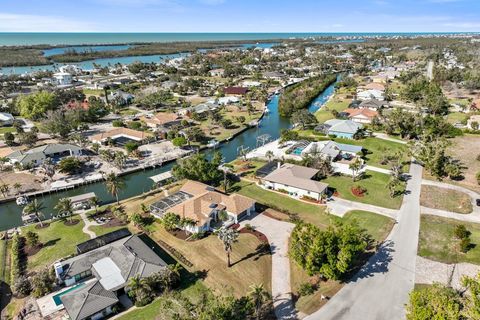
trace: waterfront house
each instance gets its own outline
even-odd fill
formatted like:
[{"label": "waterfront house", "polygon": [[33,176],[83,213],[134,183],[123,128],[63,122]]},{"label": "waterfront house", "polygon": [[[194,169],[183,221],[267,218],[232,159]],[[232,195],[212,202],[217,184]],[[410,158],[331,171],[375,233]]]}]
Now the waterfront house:
[{"label": "waterfront house", "polygon": [[53,75],[53,79],[55,83],[56,84],[60,86],[67,86],[72,84],[73,79],[71,74],[67,72],[59,72],[54,74]]},{"label": "waterfront house", "polygon": [[11,165],[12,164],[18,163],[24,166],[41,166],[46,159],[52,159],[55,163],[65,157],[76,156],[82,156],[82,149],[78,146],[71,144],[61,144],[53,143],[49,144],[37,147],[24,151],[18,150],[13,152],[6,156],[10,161]]},{"label": "waterfront house", "polygon": [[4,112],[0,112],[0,126],[9,126],[13,125],[14,121],[14,117],[12,114]]},{"label": "waterfront house", "polygon": [[349,119],[357,123],[368,124],[370,124],[375,117],[378,116],[378,112],[367,108],[363,108],[361,109],[347,109],[342,112],[349,118],[347,119]]},{"label": "waterfront house", "polygon": [[374,90],[385,91],[385,87],[384,84],[380,83],[372,82],[362,87],[365,89],[368,90]]},{"label": "waterfront house", "polygon": [[238,222],[244,218],[251,215],[255,210],[255,201],[247,197],[237,194],[226,195],[205,184],[196,181],[188,180],[182,187],[180,191],[151,205],[151,213],[158,218],[162,218],[165,213],[171,212],[176,214],[182,218],[191,218],[196,224],[182,227],[187,231],[193,233],[205,232],[223,226],[228,226]]},{"label": "waterfront house", "polygon": [[362,109],[366,109],[377,110],[387,107],[388,107],[388,103],[386,101],[382,101],[375,99],[368,99],[360,102],[360,104],[358,104],[358,108]]},{"label": "waterfront house", "polygon": [[135,130],[128,128],[121,127],[119,128],[115,128],[108,131],[91,136],[89,138],[93,143],[106,144],[110,141],[114,144],[119,146],[123,146],[126,142],[131,141],[141,143],[152,135],[146,132],[142,131]]},{"label": "waterfront house", "polygon": [[316,127],[317,132],[319,130],[329,135],[334,135],[337,137],[342,138],[353,139],[355,134],[361,129],[363,128],[363,125],[350,120],[332,119],[327,121],[322,125]]},{"label": "waterfront house", "polygon": [[357,93],[357,99],[360,100],[365,100],[374,99],[382,101],[384,100],[384,95],[383,91],[378,90],[374,89],[372,89],[363,91]]},{"label": "waterfront house", "polygon": [[55,274],[58,282],[63,284],[69,288],[49,297],[63,306],[72,320],[99,319],[106,317],[112,313],[115,306],[121,301],[128,291],[127,285],[130,279],[135,276],[142,278],[150,276],[165,269],[167,265],[138,235],[125,236],[126,232],[115,232],[87,241],[96,243],[89,243],[88,248],[94,246],[92,250],[54,264]]},{"label": "waterfront house", "polygon": [[324,183],[314,180],[319,171],[320,170],[288,163],[281,165],[278,163],[277,169],[260,179],[261,184],[264,188],[282,192],[287,194],[294,198],[312,199],[316,201],[320,201],[322,197],[327,191],[328,185]]}]

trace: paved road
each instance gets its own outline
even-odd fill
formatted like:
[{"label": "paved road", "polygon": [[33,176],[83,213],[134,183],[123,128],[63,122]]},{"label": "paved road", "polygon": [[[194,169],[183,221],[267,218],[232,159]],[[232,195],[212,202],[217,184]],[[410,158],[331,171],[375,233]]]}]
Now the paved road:
[{"label": "paved road", "polygon": [[393,142],[401,144],[407,144],[407,142],[405,141],[393,138],[384,133],[380,132],[374,132],[373,135],[374,136],[377,138],[384,140]]},{"label": "paved road", "polygon": [[387,239],[377,252],[357,274],[354,278],[339,291],[325,306],[306,319],[332,320],[336,319],[347,320],[387,320],[405,319],[405,312],[404,307],[408,300],[408,294],[413,289],[415,280],[415,267],[418,239],[420,210],[419,201],[422,171],[422,167],[413,163],[410,168],[411,179],[407,183],[408,194],[404,196],[403,204],[399,212],[398,221]]},{"label": "paved road", "polygon": [[290,223],[276,220],[268,217],[262,214],[258,214],[250,218],[245,219],[241,223],[242,226],[249,224],[262,233],[267,237],[270,244],[272,255],[272,294],[275,314],[278,319],[297,319],[297,314],[292,299],[290,280],[290,266],[288,254],[288,241],[294,225]]}]

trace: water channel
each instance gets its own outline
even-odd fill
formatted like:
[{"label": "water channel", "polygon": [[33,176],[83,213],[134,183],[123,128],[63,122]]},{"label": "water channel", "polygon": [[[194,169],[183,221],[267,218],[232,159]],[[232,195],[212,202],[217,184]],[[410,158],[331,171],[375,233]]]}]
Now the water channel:
[{"label": "water channel", "polygon": [[[259,126],[254,128],[249,129],[238,135],[231,140],[221,144],[217,148],[227,162],[234,160],[237,156],[237,151],[240,146],[248,147],[251,150],[256,148],[257,138],[262,135],[268,134],[272,140],[277,139],[280,135],[281,130],[291,127],[290,120],[279,115],[278,110],[278,106],[279,96],[275,94],[267,105],[270,112],[264,116]],[[45,207],[42,211],[47,219],[54,211],[53,207],[56,205],[59,199],[89,192],[94,192],[103,203],[113,202],[114,198],[107,192],[103,182],[99,182],[72,189],[58,192],[54,192],[38,197]],[[150,190],[153,185],[153,181],[148,177],[170,170],[174,163],[171,163],[164,166],[137,172],[123,176],[125,183],[125,187],[119,195],[120,199],[124,199],[136,196]],[[0,230],[5,230],[22,225],[21,214],[22,209],[14,201],[0,205]],[[334,93],[334,83],[312,101],[308,111],[314,112]],[[204,152],[212,153],[212,149]]]}]

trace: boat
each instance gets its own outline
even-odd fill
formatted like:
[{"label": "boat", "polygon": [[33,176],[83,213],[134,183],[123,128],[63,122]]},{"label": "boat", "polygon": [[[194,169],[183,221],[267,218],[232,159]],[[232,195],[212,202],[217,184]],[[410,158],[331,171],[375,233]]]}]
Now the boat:
[{"label": "boat", "polygon": [[207,145],[208,148],[214,148],[219,145],[219,142],[218,141],[213,139],[214,140],[210,140]]},{"label": "boat", "polygon": [[264,112],[266,114],[268,114],[270,111],[268,107],[265,107]]},{"label": "boat", "polygon": [[28,201],[28,197],[24,196],[21,196],[16,199],[16,204],[20,206],[24,206],[24,205],[28,204],[29,200]]}]

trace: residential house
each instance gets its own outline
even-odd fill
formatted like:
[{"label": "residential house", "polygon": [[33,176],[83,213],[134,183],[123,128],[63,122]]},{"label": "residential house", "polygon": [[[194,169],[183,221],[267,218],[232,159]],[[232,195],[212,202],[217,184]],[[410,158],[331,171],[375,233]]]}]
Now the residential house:
[{"label": "residential house", "polygon": [[151,211],[154,216],[161,218],[165,213],[170,212],[177,214],[182,218],[189,218],[196,222],[193,225],[183,227],[191,233],[205,232],[224,225],[231,225],[252,214],[255,210],[255,201],[247,197],[237,194],[227,195],[214,190],[214,188],[199,182],[188,180],[182,187],[179,192],[161,200],[151,205]]},{"label": "residential house", "polygon": [[385,91],[385,85],[381,83],[372,82],[362,87],[365,89],[368,90],[374,90]]},{"label": "residential house", "polygon": [[310,198],[316,201],[320,201],[322,197],[327,191],[328,185],[324,183],[314,180],[315,176],[318,174],[319,170],[288,163],[281,165],[278,163],[277,169],[264,177],[260,178],[261,185],[265,188],[285,193],[295,198]]},{"label": "residential house", "polygon": [[204,114],[209,111],[213,111],[219,109],[220,107],[217,103],[213,102],[205,102],[207,103],[202,103],[197,105],[193,107],[184,108],[177,111],[177,114],[181,116],[190,116],[194,113],[201,115]]},{"label": "residential house", "polygon": [[67,72],[59,72],[52,75],[55,83],[60,86],[67,86],[72,84],[73,79],[71,74]]},{"label": "residential house", "polygon": [[339,159],[346,158],[346,157],[350,158],[355,156],[362,151],[363,147],[359,146],[338,143],[334,141],[329,140],[327,141],[323,141],[311,142],[302,150],[301,155],[303,157],[314,154],[319,154],[324,157],[329,158],[333,161]]},{"label": "residential house", "polygon": [[12,114],[4,112],[0,112],[0,126],[9,126],[13,125],[14,121],[14,117]]},{"label": "residential house", "polygon": [[350,120],[332,119],[327,121],[322,125],[316,127],[316,130],[322,131],[329,135],[334,135],[341,138],[353,139],[355,134],[361,129],[363,128],[363,125]]},{"label": "residential house", "polygon": [[375,99],[368,99],[362,101],[358,104],[358,108],[360,109],[364,109],[377,110],[381,109],[385,107],[388,107],[388,103],[386,101],[382,101]]},{"label": "residential house", "polygon": [[216,68],[218,69],[213,69],[209,71],[209,75],[213,77],[223,77],[224,73],[225,70],[222,68]]},{"label": "residential house", "polygon": [[357,93],[357,99],[360,100],[367,100],[374,99],[382,101],[384,100],[384,92],[379,90],[371,89],[369,90],[362,91]]},{"label": "residential house", "polygon": [[480,115],[472,115],[467,121],[467,127],[472,130],[479,130],[480,128]]},{"label": "residential house", "polygon": [[223,90],[223,91],[225,95],[244,96],[248,92],[249,88],[245,87],[238,87],[232,86],[234,87],[225,87]]},{"label": "residential house", "polygon": [[274,80],[279,81],[280,81],[287,77],[286,76],[285,74],[275,71],[268,71],[263,73],[263,77],[265,78]]},{"label": "residential house", "polygon": [[121,90],[118,90],[113,92],[108,95],[108,100],[111,102],[115,101],[121,105],[127,105],[131,104],[135,96],[129,93],[125,92]]},{"label": "residential house", "polygon": [[[150,276],[165,269],[167,265],[138,235],[130,235],[68,259],[55,263],[54,267],[57,280],[71,288],[66,290],[60,295],[56,295],[52,299],[58,298],[72,320],[90,319],[94,320],[104,318],[111,314],[120,297],[128,291],[128,283],[131,278],[137,276],[141,278]],[[108,241],[108,234],[102,237]],[[99,243],[105,243],[102,239]]]},{"label": "residential house", "polygon": [[118,127],[120,128],[115,128],[108,131],[91,136],[88,138],[94,143],[105,144],[110,141],[117,145],[122,146],[129,141],[133,141],[135,142],[142,143],[146,139],[152,135],[144,131],[133,130],[133,129],[122,127]]},{"label": "residential house", "polygon": [[347,115],[348,119],[349,119],[357,123],[368,124],[370,124],[375,117],[378,116],[378,112],[367,108],[364,108],[360,109],[347,109],[342,112]]},{"label": "residential house", "polygon": [[51,144],[45,145],[37,147],[24,151],[18,150],[13,152],[6,156],[10,160],[10,164],[19,163],[24,166],[30,166],[28,165],[37,166],[42,165],[46,159],[52,159],[55,163],[65,157],[76,156],[82,156],[82,148],[72,144],[61,144],[53,143]]},{"label": "residential house", "polygon": [[156,129],[163,128],[165,128],[166,129],[176,125],[180,125],[182,118],[176,113],[164,112],[160,112],[150,117],[146,116],[147,117],[142,117],[141,120],[145,122],[148,127]]}]

